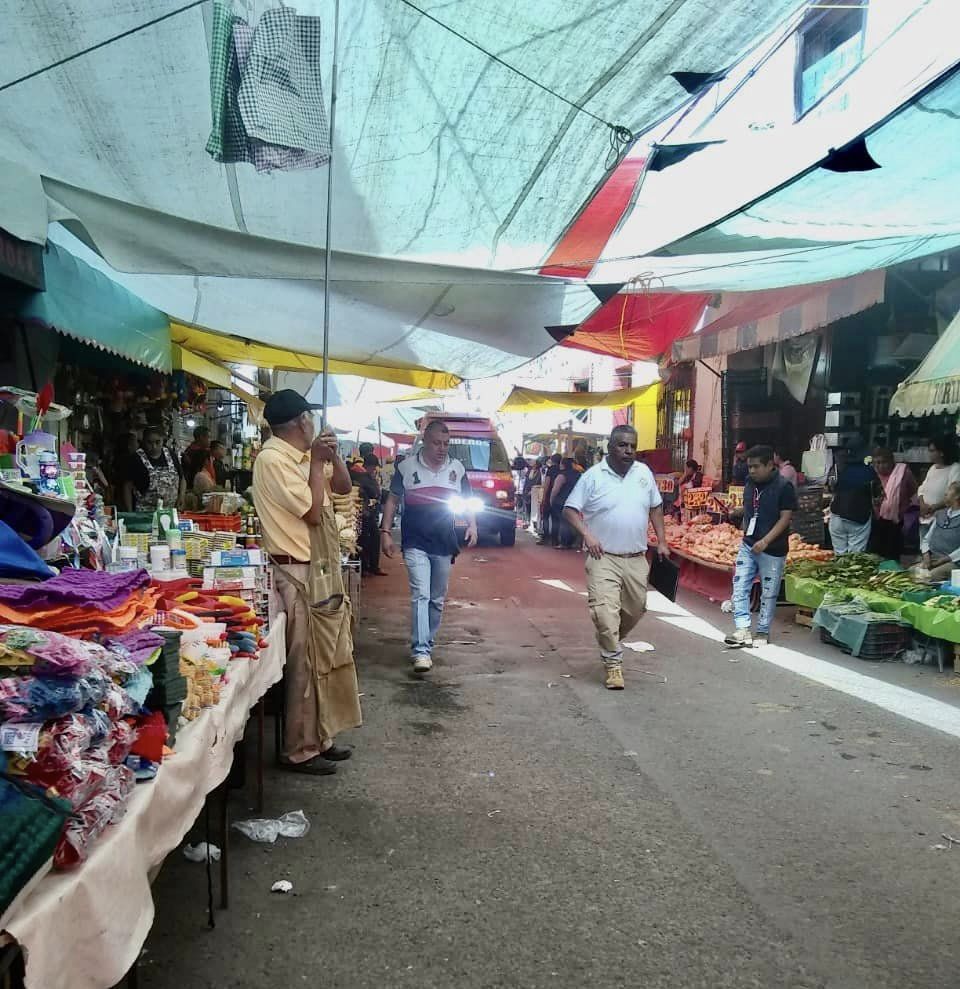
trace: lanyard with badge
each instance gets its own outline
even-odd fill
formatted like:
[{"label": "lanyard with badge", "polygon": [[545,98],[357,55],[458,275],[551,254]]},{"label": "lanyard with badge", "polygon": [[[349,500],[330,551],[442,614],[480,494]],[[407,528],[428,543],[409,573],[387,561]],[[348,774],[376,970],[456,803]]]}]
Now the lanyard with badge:
[{"label": "lanyard with badge", "polygon": [[746,532],[746,536],[753,536],[756,528],[761,495],[758,488],[754,487],[753,491],[752,510],[752,515],[747,527]]}]

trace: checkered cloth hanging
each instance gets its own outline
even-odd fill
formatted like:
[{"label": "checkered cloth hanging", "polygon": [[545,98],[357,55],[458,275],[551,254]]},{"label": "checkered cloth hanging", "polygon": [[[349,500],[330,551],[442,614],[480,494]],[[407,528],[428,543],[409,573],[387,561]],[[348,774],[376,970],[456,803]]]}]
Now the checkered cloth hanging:
[{"label": "checkered cloth hanging", "polygon": [[[328,137],[327,152],[319,153],[296,148],[284,147],[248,136],[246,142],[247,158],[259,172],[267,172],[275,170],[283,170],[287,171],[308,168],[316,168],[328,163],[330,159]],[[247,24],[242,22],[235,25],[233,36],[234,51],[241,75],[245,72],[249,61],[249,55],[254,39],[254,30]],[[325,110],[321,104],[321,114]]]},{"label": "checkered cloth hanging", "polygon": [[321,20],[315,17],[299,16],[292,8],[282,7],[264,12],[254,33],[248,61],[243,73],[238,96],[242,118],[248,136],[277,146],[311,151],[330,158],[330,137],[321,81]]},{"label": "checkered cloth hanging", "polygon": [[258,171],[289,170],[320,167],[330,161],[330,140],[320,72],[320,19],[298,16],[288,7],[265,12],[255,31],[245,21],[234,15],[228,3],[216,2],[214,8],[211,47],[211,95],[213,126],[205,149],[215,160],[225,163],[252,162]]},{"label": "checkered cloth hanging", "polygon": [[233,14],[229,4],[216,1],[214,8],[210,57],[210,70],[212,129],[205,150],[217,161],[227,163],[248,161],[247,138],[237,100],[237,94],[240,84],[240,72],[233,44],[234,27],[245,23]]}]

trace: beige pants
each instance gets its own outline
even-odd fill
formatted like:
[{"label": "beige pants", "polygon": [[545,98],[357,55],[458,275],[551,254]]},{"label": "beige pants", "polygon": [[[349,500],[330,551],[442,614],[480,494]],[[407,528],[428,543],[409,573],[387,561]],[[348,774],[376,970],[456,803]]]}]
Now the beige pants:
[{"label": "beige pants", "polygon": [[599,560],[587,556],[586,575],[589,608],[595,626],[602,659],[607,666],[622,661],[622,640],[634,629],[646,610],[647,585],[649,566],[646,556],[620,557],[606,554]]}]

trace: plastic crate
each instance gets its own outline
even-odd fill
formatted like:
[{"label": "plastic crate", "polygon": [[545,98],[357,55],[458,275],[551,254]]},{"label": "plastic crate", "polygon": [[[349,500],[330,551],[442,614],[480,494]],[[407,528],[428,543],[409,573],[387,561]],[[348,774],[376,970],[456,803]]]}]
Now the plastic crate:
[{"label": "plastic crate", "polygon": [[242,520],[240,514],[232,515],[211,514],[180,512],[181,519],[194,522],[202,532],[240,533],[242,525]]},{"label": "plastic crate", "polygon": [[[911,628],[892,621],[870,622],[862,646],[856,656],[862,660],[881,661],[893,659],[910,645]],[[822,642],[835,646],[848,655],[854,654],[850,647],[833,638],[827,630],[820,626],[820,638]]]}]

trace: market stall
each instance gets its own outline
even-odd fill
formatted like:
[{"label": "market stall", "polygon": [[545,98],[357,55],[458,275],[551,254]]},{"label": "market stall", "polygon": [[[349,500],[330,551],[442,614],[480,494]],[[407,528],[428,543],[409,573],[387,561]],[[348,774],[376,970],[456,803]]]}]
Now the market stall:
[{"label": "market stall", "polygon": [[[672,556],[680,566],[680,585],[715,601],[724,601],[730,598],[734,566],[742,540],[741,529],[727,521],[732,513],[742,508],[743,488],[732,488],[726,493],[715,493],[706,488],[686,490],[678,506],[679,518],[669,512],[665,517],[665,532]],[[788,563],[804,560],[832,560],[833,553],[805,541],[799,533],[793,531],[789,538]],[[661,491],[670,489],[670,478],[657,478]],[[651,526],[648,533],[648,541],[655,546],[657,538]]]},{"label": "market stall", "polygon": [[[123,517],[94,490],[86,454],[77,450],[63,424],[77,412],[52,403],[52,387],[37,394],[7,387],[0,397],[17,430],[4,438],[15,452],[1,454],[0,507],[0,819],[9,826],[0,829],[0,947],[26,950],[28,986],[112,986],[134,961],[152,920],[148,877],[194,823],[208,795],[225,781],[251,709],[281,676],[285,660],[284,615],[274,615],[271,633],[265,634],[269,596],[267,560],[256,544],[256,523],[249,513],[207,513],[207,529],[159,501],[152,511]],[[74,430],[90,428],[93,419],[84,412]],[[261,722],[257,780],[263,763]]]},{"label": "market stall", "polygon": [[26,986],[47,989],[106,989],[120,981],[135,962],[152,925],[154,912],[150,883],[155,870],[184,837],[201,812],[207,797],[225,781],[232,764],[235,743],[241,738],[251,709],[281,676],[285,659],[283,617],[273,627],[268,643],[255,661],[236,661],[231,668],[219,701],[178,733],[175,756],[166,759],[152,784],[138,786],[129,798],[123,820],[107,829],[80,870],[46,875],[14,909],[0,919],[0,927],[26,951]]},{"label": "market stall", "polygon": [[[785,577],[785,593],[788,601],[809,612],[817,612],[821,607],[858,602],[865,606],[863,613],[894,617],[922,635],[953,645],[960,645],[960,589],[949,585],[932,585],[913,572],[887,568],[879,558],[870,554],[848,554],[829,562],[803,561],[790,566]],[[886,655],[873,658],[892,658],[905,648],[903,644]]]}]

